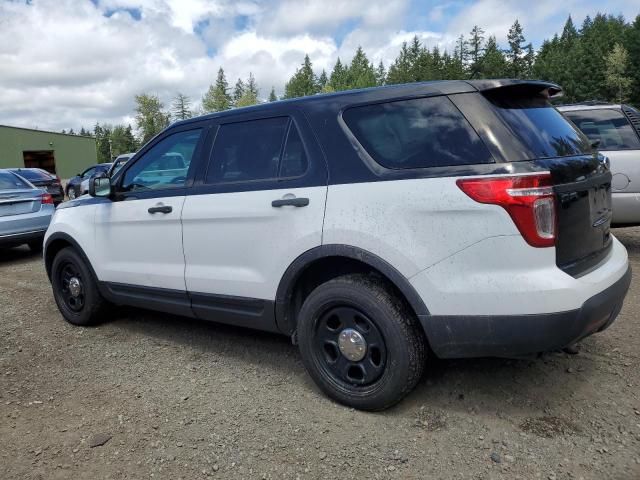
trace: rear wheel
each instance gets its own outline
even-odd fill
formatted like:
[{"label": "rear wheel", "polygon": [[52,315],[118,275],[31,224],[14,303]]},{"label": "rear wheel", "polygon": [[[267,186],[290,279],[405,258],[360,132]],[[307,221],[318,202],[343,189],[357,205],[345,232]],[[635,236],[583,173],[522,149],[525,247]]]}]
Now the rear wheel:
[{"label": "rear wheel", "polygon": [[362,410],[382,410],[395,404],[413,389],[420,378],[424,369],[426,354],[424,335],[413,313],[387,286],[384,281],[358,274],[339,277],[319,286],[307,297],[299,313],[298,330],[299,347],[305,367],[318,386],[328,395],[339,402]]},{"label": "rear wheel", "polygon": [[60,311],[65,319],[72,324],[86,326],[98,323],[103,317],[108,304],[99,293],[96,282],[89,268],[79,254],[71,247],[67,247],[58,252],[53,261],[51,275],[52,285],[54,297]]}]

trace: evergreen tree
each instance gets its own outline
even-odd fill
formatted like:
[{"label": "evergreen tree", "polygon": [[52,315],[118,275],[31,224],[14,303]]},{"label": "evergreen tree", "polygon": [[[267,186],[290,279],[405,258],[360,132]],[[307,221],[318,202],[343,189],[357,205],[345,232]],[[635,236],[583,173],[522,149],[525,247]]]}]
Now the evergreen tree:
[{"label": "evergreen tree", "polygon": [[380,61],[377,68],[376,69],[375,73],[376,85],[381,86],[385,85],[386,83],[386,71],[384,65],[382,61]]},{"label": "evergreen tree", "polygon": [[255,98],[257,99],[259,94],[259,89],[257,85],[257,83],[254,76],[252,72],[249,72],[249,77],[246,84],[246,88],[247,92],[250,96],[250,97]]},{"label": "evergreen tree", "polygon": [[524,61],[524,65],[523,78],[532,78],[533,74],[533,68],[535,60],[535,53],[533,47],[530,42],[525,49],[525,54],[523,59]]},{"label": "evergreen tree", "polygon": [[276,95],[273,85],[268,98],[269,103],[270,102],[273,102],[278,100],[277,96]]},{"label": "evergreen tree", "polygon": [[478,78],[502,78],[508,75],[508,64],[502,51],[499,48],[495,36],[490,36],[486,43],[485,50],[479,61],[478,74]]},{"label": "evergreen tree", "polygon": [[312,64],[308,55],[305,55],[304,61],[299,69],[297,69],[291,79],[286,83],[285,88],[284,98],[292,98],[313,95],[319,92],[317,80],[316,76],[312,68]]},{"label": "evergreen tree", "polygon": [[479,61],[483,53],[484,41],[484,35],[485,31],[479,26],[475,25],[470,33],[470,37],[467,43],[468,47],[467,47],[470,58],[472,65],[476,65]]},{"label": "evergreen tree", "polygon": [[[244,107],[259,104],[258,95],[259,92],[255,78],[250,71],[248,81],[242,84],[243,86],[243,93],[234,103],[236,107]],[[237,92],[237,88],[238,84],[236,84],[236,94]]]},{"label": "evergreen tree", "polygon": [[97,159],[99,163],[111,162],[113,159],[111,155],[111,126],[107,125],[101,125],[97,122],[94,128],[94,134],[96,141]]},{"label": "evergreen tree", "polygon": [[507,58],[510,65],[510,74],[515,78],[519,78],[524,74],[526,69],[524,57],[524,48],[525,38],[523,34],[523,30],[517,18],[509,30],[507,38],[509,46],[507,53]]},{"label": "evergreen tree", "polygon": [[[348,76],[347,69],[343,65],[339,57],[338,58],[330,75],[329,80],[327,86],[333,91],[338,91],[345,90],[349,88],[348,83]],[[325,91],[327,90],[325,87]]]},{"label": "evergreen tree", "polygon": [[348,88],[353,89],[371,87],[376,86],[376,74],[373,66],[369,61],[366,55],[361,47],[358,48],[347,70]]},{"label": "evergreen tree", "polygon": [[407,83],[413,81],[411,77],[412,65],[412,56],[409,52],[408,46],[406,42],[403,42],[399,54],[389,68],[387,76],[387,84],[396,84]]},{"label": "evergreen tree", "polygon": [[221,67],[218,72],[215,84],[210,86],[207,92],[202,99],[202,106],[205,112],[215,112],[227,110],[232,107],[232,98],[228,91],[228,84],[223,70]]},{"label": "evergreen tree", "polygon": [[181,93],[177,93],[173,100],[171,112],[172,116],[175,120],[183,120],[191,118],[192,114],[191,109],[191,102],[189,98],[185,95]]},{"label": "evergreen tree", "polygon": [[320,92],[324,91],[328,83],[328,77],[326,71],[323,69],[320,76],[318,78],[318,86]]},{"label": "evergreen tree", "polygon": [[476,24],[470,32],[470,37],[467,43],[468,45],[468,52],[470,59],[469,78],[478,78],[480,60],[484,52],[484,30]]},{"label": "evergreen tree", "polygon": [[75,133],[73,129],[74,128],[70,128],[68,132],[68,134],[73,135],[75,135]]},{"label": "evergreen tree", "polygon": [[454,57],[458,60],[461,65],[466,65],[468,57],[467,43],[465,40],[464,35],[461,34],[458,38],[454,52]]},{"label": "evergreen tree", "polygon": [[239,77],[235,85],[232,100],[233,105],[237,106],[238,101],[242,98],[245,93],[245,86],[244,81],[240,78]]},{"label": "evergreen tree", "polygon": [[164,106],[157,95],[141,94],[135,96],[136,108],[136,113],[135,117],[138,130],[143,144],[145,143],[169,125],[170,114],[164,111]]}]

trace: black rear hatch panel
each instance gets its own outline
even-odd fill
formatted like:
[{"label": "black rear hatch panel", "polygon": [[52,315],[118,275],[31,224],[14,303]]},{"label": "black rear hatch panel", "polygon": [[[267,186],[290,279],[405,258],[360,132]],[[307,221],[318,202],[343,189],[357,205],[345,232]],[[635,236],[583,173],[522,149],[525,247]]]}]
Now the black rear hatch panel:
[{"label": "black rear hatch panel", "polygon": [[556,264],[565,272],[575,277],[586,274],[598,265],[608,254],[613,245],[610,229],[612,215],[611,202],[611,173],[603,161],[604,157],[596,155],[580,156],[535,160],[536,165],[550,171],[554,182],[554,190],[558,199],[557,217]]}]

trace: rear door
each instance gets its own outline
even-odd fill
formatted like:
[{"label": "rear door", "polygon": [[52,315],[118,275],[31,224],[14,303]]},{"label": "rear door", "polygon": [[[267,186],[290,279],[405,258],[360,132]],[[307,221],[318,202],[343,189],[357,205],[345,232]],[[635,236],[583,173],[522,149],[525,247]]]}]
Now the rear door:
[{"label": "rear door", "polygon": [[199,173],[196,183],[186,199],[182,215],[185,261],[185,280],[195,314],[201,318],[271,330],[275,330],[274,307],[277,286],[286,269],[302,253],[321,244],[323,220],[327,188],[327,173],[324,159],[303,116],[296,111],[264,117],[248,116],[226,117],[217,124],[208,164]]}]

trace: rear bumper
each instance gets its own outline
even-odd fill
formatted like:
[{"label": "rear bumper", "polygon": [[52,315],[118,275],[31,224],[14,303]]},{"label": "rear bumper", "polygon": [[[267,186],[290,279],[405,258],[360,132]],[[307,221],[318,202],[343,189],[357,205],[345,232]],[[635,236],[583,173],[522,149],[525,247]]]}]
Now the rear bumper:
[{"label": "rear bumper", "polygon": [[475,316],[471,315],[449,316],[422,316],[421,320],[431,346],[437,356],[444,358],[485,357],[517,357],[560,349],[609,327],[620,311],[631,281],[631,270],[629,266],[626,272],[620,279],[604,290],[585,301],[579,309],[554,313],[515,315]]},{"label": "rear bumper", "polygon": [[4,235],[0,235],[0,246],[8,246],[19,245],[33,241],[39,240],[43,241],[46,231],[47,230],[41,230],[37,231],[22,232],[16,234]]},{"label": "rear bumper", "polygon": [[43,237],[51,221],[55,209],[53,205],[49,204],[43,204],[38,212],[17,215],[13,215],[0,217],[0,246],[17,245]]},{"label": "rear bumper", "polygon": [[640,193],[613,192],[612,195],[612,224],[617,225],[640,225]]}]

